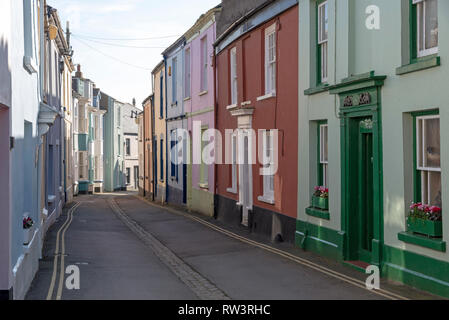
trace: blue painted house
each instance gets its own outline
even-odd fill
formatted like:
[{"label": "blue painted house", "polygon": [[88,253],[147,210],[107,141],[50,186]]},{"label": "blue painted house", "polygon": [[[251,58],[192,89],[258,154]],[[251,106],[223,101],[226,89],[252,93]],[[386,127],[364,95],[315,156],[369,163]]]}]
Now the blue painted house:
[{"label": "blue painted house", "polygon": [[187,205],[187,167],[185,159],[185,151],[188,147],[186,143],[188,137],[183,137],[187,131],[188,125],[184,105],[183,83],[184,75],[184,53],[185,37],[181,37],[168,48],[163,53],[165,68],[166,108],[166,126],[167,148],[167,181],[166,196],[167,202],[177,205]]}]

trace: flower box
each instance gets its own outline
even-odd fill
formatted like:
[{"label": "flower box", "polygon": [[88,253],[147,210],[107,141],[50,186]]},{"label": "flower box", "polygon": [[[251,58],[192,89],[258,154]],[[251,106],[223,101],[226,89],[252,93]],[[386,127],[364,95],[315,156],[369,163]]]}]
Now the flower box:
[{"label": "flower box", "polygon": [[313,196],[312,199],[312,207],[317,208],[324,210],[328,210],[329,208],[329,200],[330,199],[321,197]]},{"label": "flower box", "polygon": [[442,221],[434,221],[422,219],[417,218],[409,217],[407,221],[408,231],[410,231],[416,233],[425,235],[431,237],[442,237]]},{"label": "flower box", "polygon": [[26,229],[23,229],[23,244],[25,245],[29,245],[32,240],[34,233],[34,228],[30,228]]}]

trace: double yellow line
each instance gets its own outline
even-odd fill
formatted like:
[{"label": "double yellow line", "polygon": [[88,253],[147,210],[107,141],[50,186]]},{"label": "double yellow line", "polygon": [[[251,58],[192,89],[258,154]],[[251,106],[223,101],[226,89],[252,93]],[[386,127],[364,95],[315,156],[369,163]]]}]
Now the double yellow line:
[{"label": "double yellow line", "polygon": [[[56,240],[56,245],[54,255],[53,268],[53,272],[50,285],[47,296],[47,300],[52,300],[53,294],[55,287],[58,269],[58,258],[61,257],[60,264],[60,272],[56,300],[61,300],[64,281],[65,269],[65,234],[67,230],[71,224],[73,220],[73,215],[76,209],[82,204],[78,202],[68,211],[67,218],[63,225],[60,228],[57,233]],[[61,240],[61,246],[60,243],[60,238]]]},{"label": "double yellow line", "polygon": [[[289,253],[267,245],[254,241],[219,227],[202,219],[165,206],[158,205],[140,197],[136,196],[135,197],[147,203],[152,206],[162,208],[175,214],[183,216],[202,224],[202,225],[226,235],[232,238],[253,246],[283,257],[302,265],[310,268],[327,275],[345,282],[357,287],[367,290],[365,282],[317,264]],[[378,295],[391,300],[409,300],[409,299],[395,293],[382,289],[378,290],[370,290],[371,293]]]}]

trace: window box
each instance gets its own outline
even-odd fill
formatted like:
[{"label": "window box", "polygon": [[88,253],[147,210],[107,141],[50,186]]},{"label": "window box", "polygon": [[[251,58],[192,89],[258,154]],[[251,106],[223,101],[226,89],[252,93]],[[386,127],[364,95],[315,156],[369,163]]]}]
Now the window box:
[{"label": "window box", "polygon": [[323,210],[328,210],[329,208],[329,199],[327,198],[325,198],[313,196],[312,199],[312,207],[317,208]]},{"label": "window box", "polygon": [[408,231],[411,232],[426,235],[430,237],[442,237],[442,221],[433,221],[416,218],[409,217],[407,220]]}]

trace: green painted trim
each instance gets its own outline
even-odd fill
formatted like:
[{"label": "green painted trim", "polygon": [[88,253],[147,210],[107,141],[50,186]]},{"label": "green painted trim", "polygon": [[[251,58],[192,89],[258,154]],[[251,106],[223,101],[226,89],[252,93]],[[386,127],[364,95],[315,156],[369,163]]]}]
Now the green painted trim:
[{"label": "green painted trim", "polygon": [[416,288],[430,292],[444,297],[449,298],[449,271],[449,263],[447,262],[435,259],[408,251],[387,246],[383,246],[383,253],[382,276],[394,281],[398,281]]},{"label": "green painted trim", "polygon": [[323,125],[328,124],[328,120],[320,120],[322,121],[317,121],[317,167],[318,171],[317,176],[317,186],[323,186],[324,182],[323,171],[323,166],[320,161],[321,157],[321,144],[320,146],[321,133],[320,126]]},{"label": "green painted trim", "polygon": [[396,75],[402,75],[410,73],[428,69],[435,67],[437,67],[441,65],[441,60],[439,56],[433,56],[429,58],[428,57],[421,59],[415,61],[407,65],[402,66],[397,68],[396,71]]},{"label": "green painted trim", "polygon": [[418,235],[411,232],[402,232],[398,234],[398,239],[401,241],[412,244],[428,248],[434,250],[442,252],[446,252],[446,242],[445,242],[440,239],[435,239],[424,236]]},{"label": "green painted trim", "polygon": [[338,84],[329,87],[330,94],[341,94],[347,92],[368,88],[373,87],[378,87],[383,86],[385,80],[388,76],[375,76],[374,71],[372,71],[367,73],[353,76],[344,79]]},{"label": "green painted trim", "polygon": [[311,251],[329,258],[339,261],[344,261],[344,255],[345,233],[343,232],[330,229],[299,220],[297,220],[295,238],[295,245],[308,251]]},{"label": "green painted trim", "polygon": [[330,215],[329,211],[310,207],[308,208],[306,208],[306,213],[307,215],[322,219],[326,220],[330,220]]},{"label": "green painted trim", "polygon": [[330,86],[327,84],[321,84],[315,87],[311,88],[310,88],[304,91],[304,95],[312,95],[328,91]]},{"label": "green painted trim", "polygon": [[89,138],[88,134],[78,134],[78,151],[88,151],[88,142]]},{"label": "green painted trim", "polygon": [[[344,255],[347,260],[355,260],[364,259],[371,264],[380,265],[382,257],[383,237],[383,194],[382,139],[381,88],[387,76],[375,76],[375,71],[367,73],[346,78],[340,83],[331,87],[330,94],[339,94],[340,101],[341,129],[341,166],[341,213],[341,225],[347,237]],[[355,149],[350,147],[351,139],[359,135],[359,127],[357,123],[363,117],[371,118],[373,126],[373,153],[374,157],[373,170],[373,191],[374,195],[373,210],[374,214],[373,221],[373,236],[370,257],[363,256],[364,252],[360,247],[358,236],[358,219],[354,219],[354,214],[357,210],[354,200],[358,195],[354,193],[352,186],[358,184],[354,170],[350,167],[351,159],[355,159]],[[360,104],[361,93],[369,93],[370,101],[366,104]],[[344,101],[349,95],[354,102],[354,107],[344,107]]]}]

